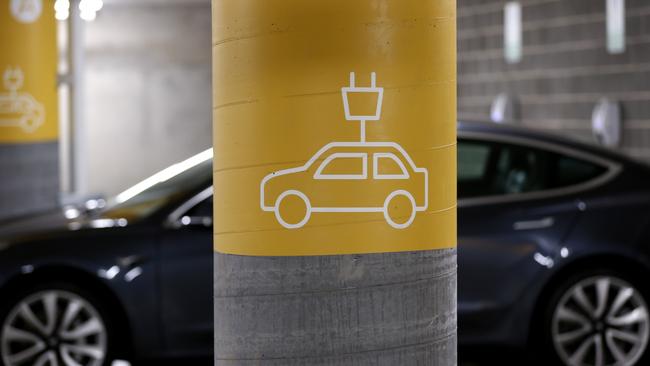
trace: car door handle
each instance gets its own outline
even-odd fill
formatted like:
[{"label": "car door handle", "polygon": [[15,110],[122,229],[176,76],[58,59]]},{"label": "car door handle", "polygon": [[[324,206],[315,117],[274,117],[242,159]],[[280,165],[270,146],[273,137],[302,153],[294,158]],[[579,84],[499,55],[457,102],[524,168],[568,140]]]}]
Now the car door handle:
[{"label": "car door handle", "polygon": [[537,220],[518,221],[513,224],[514,230],[531,230],[548,228],[554,225],[554,217],[547,217]]}]

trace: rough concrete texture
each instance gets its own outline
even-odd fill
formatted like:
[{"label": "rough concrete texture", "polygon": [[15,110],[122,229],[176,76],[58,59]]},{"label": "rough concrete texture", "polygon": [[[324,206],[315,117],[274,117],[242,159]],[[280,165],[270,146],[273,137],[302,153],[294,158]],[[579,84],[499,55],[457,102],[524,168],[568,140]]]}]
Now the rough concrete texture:
[{"label": "rough concrete texture", "polygon": [[355,255],[300,257],[252,257],[214,253],[214,312],[216,332],[215,345],[215,365],[384,365],[388,366],[429,365],[451,366],[456,364],[456,249],[430,251]]},{"label": "rough concrete texture", "polygon": [[53,141],[48,143],[22,144],[0,145],[0,220],[26,215],[43,210],[54,209],[58,204],[59,187],[58,158],[58,143]]},{"label": "rough concrete texture", "polygon": [[595,105],[602,96],[621,101],[624,123],[621,151],[631,156],[650,161],[650,96],[647,89],[650,84],[650,21],[650,4],[644,0],[625,0],[626,16],[626,52],[619,54],[608,54],[606,47],[606,2],[589,0],[522,0],[523,38],[522,61],[514,64],[505,63],[503,48],[503,8],[506,0],[458,0],[458,114],[461,119],[489,120],[490,105],[497,95],[503,92],[518,96],[521,107],[521,123],[526,126],[559,133],[587,141],[594,141],[591,130],[591,116]]}]

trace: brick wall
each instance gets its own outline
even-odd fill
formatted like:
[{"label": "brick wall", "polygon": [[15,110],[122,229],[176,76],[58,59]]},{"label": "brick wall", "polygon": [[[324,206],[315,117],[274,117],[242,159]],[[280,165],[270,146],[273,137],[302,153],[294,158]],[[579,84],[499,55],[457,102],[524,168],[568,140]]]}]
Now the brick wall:
[{"label": "brick wall", "polygon": [[620,101],[622,106],[624,131],[620,150],[631,156],[650,161],[650,3],[646,0],[626,0],[626,51],[621,54],[609,54],[606,49],[605,0],[522,0],[523,56],[519,63],[507,64],[503,55],[503,0],[458,0],[458,109],[460,119],[487,120],[492,100],[502,92],[517,95],[520,105],[520,123],[533,128],[559,132],[582,140],[592,141],[591,116],[595,104],[603,97],[609,97]]}]

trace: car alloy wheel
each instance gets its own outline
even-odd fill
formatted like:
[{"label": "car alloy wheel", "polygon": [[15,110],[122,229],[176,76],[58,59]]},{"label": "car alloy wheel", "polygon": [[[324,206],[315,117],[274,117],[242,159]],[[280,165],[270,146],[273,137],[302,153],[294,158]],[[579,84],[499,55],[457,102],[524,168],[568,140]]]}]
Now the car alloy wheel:
[{"label": "car alloy wheel", "polygon": [[649,328],[648,307],[641,292],[631,284],[615,276],[609,275],[598,275],[581,279],[566,290],[555,307],[551,323],[551,333],[553,345],[558,356],[563,363],[570,366],[631,366],[636,364],[644,354],[648,345]]},{"label": "car alloy wheel", "polygon": [[3,366],[99,366],[104,364],[107,351],[107,334],[105,322],[97,310],[89,301],[74,293],[62,290],[42,290],[26,297],[16,303],[5,318],[0,331],[0,350]]}]

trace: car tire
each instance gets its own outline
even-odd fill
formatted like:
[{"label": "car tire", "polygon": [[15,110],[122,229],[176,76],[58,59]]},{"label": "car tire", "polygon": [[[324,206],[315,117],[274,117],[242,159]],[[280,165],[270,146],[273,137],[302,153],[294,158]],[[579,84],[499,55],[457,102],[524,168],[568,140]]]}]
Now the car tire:
[{"label": "car tire", "polygon": [[58,282],[38,284],[28,289],[23,289],[3,300],[0,310],[0,366],[19,366],[28,365],[41,366],[78,364],[84,366],[105,366],[110,364],[117,339],[113,327],[114,321],[100,299],[84,289],[68,283]]},{"label": "car tire", "polygon": [[592,270],[570,276],[560,284],[550,297],[543,314],[541,348],[538,353],[546,365],[587,366],[632,366],[648,364],[650,323],[648,315],[649,293],[647,287],[636,279],[619,271],[607,270]]},{"label": "car tire", "polygon": [[[287,190],[278,196],[274,209],[276,218],[279,223],[284,227],[288,229],[295,229],[303,227],[309,220],[311,215],[311,206],[310,201],[307,196],[303,193],[299,191],[295,190]],[[282,215],[281,212],[281,205],[283,201],[289,196],[294,196],[300,198],[304,204],[305,208],[305,214],[303,218],[296,223],[288,223]]]},{"label": "car tire", "polygon": [[[388,195],[384,202],[383,211],[384,216],[387,223],[394,228],[398,229],[402,229],[406,228],[411,225],[415,217],[416,211],[416,205],[415,200],[411,194],[407,191],[403,190],[397,190]],[[393,201],[399,197],[406,197],[410,203],[410,213],[406,222],[400,223],[396,222],[390,214],[390,207]]]}]

